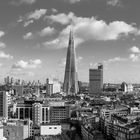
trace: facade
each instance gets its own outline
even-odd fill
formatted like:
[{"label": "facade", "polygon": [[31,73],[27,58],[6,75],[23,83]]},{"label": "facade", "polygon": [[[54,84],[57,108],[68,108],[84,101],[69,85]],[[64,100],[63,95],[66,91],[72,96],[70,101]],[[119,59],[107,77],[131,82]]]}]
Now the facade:
[{"label": "facade", "polygon": [[42,124],[45,124],[50,122],[50,108],[46,106],[43,105],[42,108]]},{"label": "facade", "polygon": [[42,104],[38,103],[34,103],[33,106],[33,117],[32,115],[33,119],[33,123],[37,125],[40,125],[42,122]]},{"label": "facade", "polygon": [[15,106],[16,110],[15,108],[16,112],[13,113],[13,118],[18,119],[22,119],[20,120],[24,119],[22,120],[27,119],[33,120],[32,119],[32,104],[28,104],[20,103],[16,105]]},{"label": "facade", "polygon": [[53,123],[61,123],[62,121],[62,123],[66,121],[69,117],[69,106],[51,106],[50,109],[50,122]]},{"label": "facade", "polygon": [[53,93],[53,84],[50,84],[49,79],[47,79],[46,82],[46,98],[49,94],[50,97]]},{"label": "facade", "polygon": [[90,94],[94,94],[101,93],[103,89],[103,65],[99,65],[98,68],[99,69],[89,69],[89,92]]},{"label": "facade", "polygon": [[79,90],[78,85],[77,71],[76,68],[76,56],[75,52],[74,43],[73,34],[71,30],[70,32],[69,41],[67,53],[66,63],[65,72],[64,80],[63,89],[64,93],[66,93],[66,95],[73,95],[77,94]]},{"label": "facade", "polygon": [[9,100],[8,96],[9,98],[8,92],[2,91],[0,93],[0,117],[3,118],[8,119],[8,98]]}]

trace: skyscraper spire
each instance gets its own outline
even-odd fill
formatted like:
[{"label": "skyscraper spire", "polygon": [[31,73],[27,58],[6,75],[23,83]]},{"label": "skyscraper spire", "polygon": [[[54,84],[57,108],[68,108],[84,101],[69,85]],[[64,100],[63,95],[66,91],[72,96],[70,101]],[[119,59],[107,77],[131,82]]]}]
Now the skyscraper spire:
[{"label": "skyscraper spire", "polygon": [[76,61],[75,63],[76,57],[74,44],[73,33],[71,29],[70,31],[69,38],[69,42],[67,52],[66,64],[65,71],[64,81],[63,90],[67,95],[73,95],[77,94],[78,90],[77,72],[76,69]]}]

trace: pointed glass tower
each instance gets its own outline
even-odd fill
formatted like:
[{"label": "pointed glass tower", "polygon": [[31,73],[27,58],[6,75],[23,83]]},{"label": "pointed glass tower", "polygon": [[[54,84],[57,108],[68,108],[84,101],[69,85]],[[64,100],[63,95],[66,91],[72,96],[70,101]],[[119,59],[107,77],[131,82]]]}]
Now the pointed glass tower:
[{"label": "pointed glass tower", "polygon": [[70,31],[69,40],[69,42],[67,52],[66,64],[65,71],[64,82],[63,87],[63,91],[68,95],[73,95],[77,94],[78,90],[79,90],[78,85],[77,73],[76,66],[76,56],[74,44],[73,33],[74,32]]}]

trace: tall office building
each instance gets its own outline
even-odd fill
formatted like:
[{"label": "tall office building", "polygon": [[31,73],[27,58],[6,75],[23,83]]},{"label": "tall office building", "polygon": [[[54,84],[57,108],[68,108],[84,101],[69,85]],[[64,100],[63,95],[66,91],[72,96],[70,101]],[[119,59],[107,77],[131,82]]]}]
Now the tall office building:
[{"label": "tall office building", "polygon": [[32,108],[33,112],[33,123],[37,125],[40,125],[42,122],[42,104],[38,103],[34,103],[33,106],[33,110]]},{"label": "tall office building", "polygon": [[89,69],[89,93],[92,94],[101,93],[103,88],[103,66],[104,65],[100,64],[98,65],[98,69]]},{"label": "tall office building", "polygon": [[77,94],[78,90],[78,81],[77,76],[76,65],[76,61],[75,63],[76,56],[74,44],[73,34],[71,30],[70,32],[69,38],[69,42],[67,52],[66,64],[65,71],[64,82],[63,87],[63,91],[68,95],[73,95]]},{"label": "tall office building", "polygon": [[53,94],[53,85],[54,84],[50,83],[49,79],[46,79],[46,93],[45,97],[50,96]]},{"label": "tall office building", "polygon": [[9,98],[8,92],[2,91],[0,93],[0,117],[3,118],[8,119],[8,96]]}]

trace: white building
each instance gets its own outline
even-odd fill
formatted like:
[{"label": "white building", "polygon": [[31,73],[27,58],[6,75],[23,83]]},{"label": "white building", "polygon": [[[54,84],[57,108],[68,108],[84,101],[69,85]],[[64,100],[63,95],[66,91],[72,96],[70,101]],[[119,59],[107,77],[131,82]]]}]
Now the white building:
[{"label": "white building", "polygon": [[4,137],[3,136],[3,126],[4,125],[0,124],[0,140],[8,140]]},{"label": "white building", "polygon": [[62,129],[61,125],[41,125],[40,128],[40,134],[45,136],[46,134],[46,136],[49,135],[57,135],[61,134],[62,130]]}]

